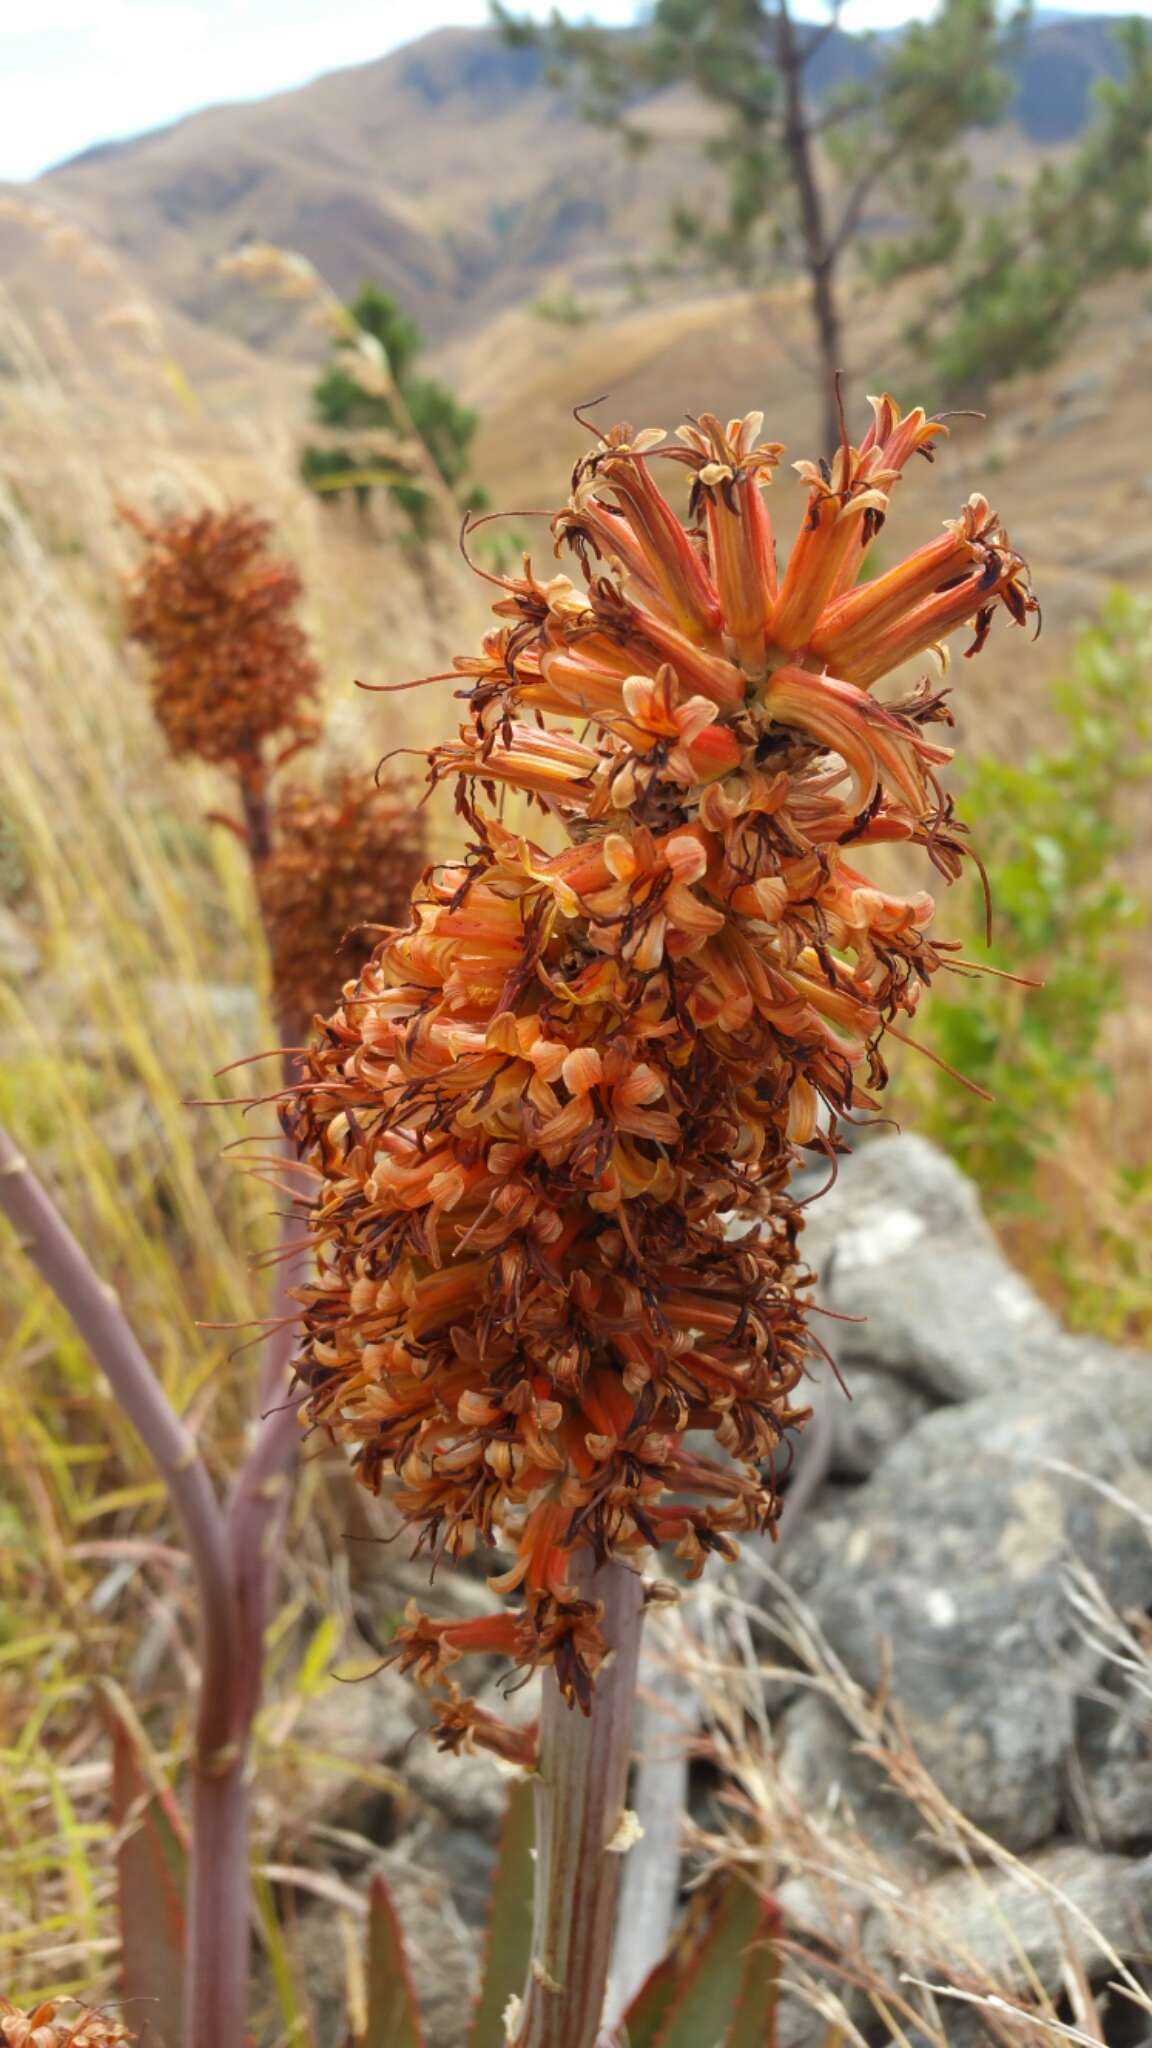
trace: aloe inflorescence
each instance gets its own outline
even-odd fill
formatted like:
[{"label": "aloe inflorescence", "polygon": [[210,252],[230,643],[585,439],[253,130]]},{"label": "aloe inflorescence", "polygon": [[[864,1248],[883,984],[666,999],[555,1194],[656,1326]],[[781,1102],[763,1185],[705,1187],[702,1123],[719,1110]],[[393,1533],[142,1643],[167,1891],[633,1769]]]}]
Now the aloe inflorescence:
[{"label": "aloe inflorescence", "polygon": [[172,751],[233,768],[245,778],[262,779],[279,756],[316,738],[319,672],[306,637],[293,615],[302,590],[295,567],[268,555],[269,523],[248,507],[234,507],[218,513],[210,510],[153,521],[129,509],[123,514],[145,543],[145,552],[129,584],[126,599],[126,630],[150,655],[152,705]]},{"label": "aloe inflorescence", "polygon": [[275,1011],[286,1038],[306,1036],[314,1016],[370,955],[382,926],[404,921],[412,888],[426,862],[422,815],[401,783],[335,767],[287,785],[282,775],[288,761],[315,751],[322,732],[318,710],[320,670],[296,612],[303,586],[294,565],[269,553],[270,523],[248,506],[151,520],[129,509],[124,514],[146,545],[128,585],[125,606],[127,632],[148,654],[151,704],[173,754],[196,757],[229,773],[241,800],[242,820],[229,820],[248,845],[270,954]]},{"label": "aloe inflorescence", "polygon": [[[931,734],[949,715],[938,676],[883,704],[872,685],[971,621],[976,653],[999,609],[1020,625],[1036,609],[1025,567],[984,498],[972,497],[941,535],[871,582],[858,580],[902,470],[947,429],[882,397],[859,447],[844,441],[831,463],[797,463],[807,503],[782,574],[766,498],[782,449],[761,439],[762,418],[692,420],[669,446],[661,432],[613,428],[583,458],[553,532],[582,575],[506,577],[480,654],[457,661],[469,710],[457,737],[431,749],[430,780],[454,783],[467,849],[417,888],[407,928],[381,945],[313,1045],[283,1118],[315,1178],[309,1222],[319,1253],[316,1281],[302,1290],[307,1414],[351,1444],[365,1485],[393,1484],[395,1502],[436,1557],[496,1543],[512,1553],[498,1614],[463,1620],[408,1614],[393,1652],[444,1694],[443,1738],[508,1748],[508,1738],[456,1692],[447,1671],[469,1649],[551,1667],[568,1702],[588,1708],[605,1652],[599,1604],[571,1584],[576,1553],[636,1565],[670,1545],[690,1575],[776,1520],[786,1435],[805,1420],[806,1286],[790,1175],[805,1150],[836,1154],[841,1121],[874,1110],[885,1081],[884,1034],[910,1015],[953,949],[931,934],[932,897],[881,889],[858,862],[891,841],[921,849],[947,882],[959,873],[966,839],[938,777],[950,754]],[[664,458],[690,473],[686,521],[657,486],[652,464]]]}]

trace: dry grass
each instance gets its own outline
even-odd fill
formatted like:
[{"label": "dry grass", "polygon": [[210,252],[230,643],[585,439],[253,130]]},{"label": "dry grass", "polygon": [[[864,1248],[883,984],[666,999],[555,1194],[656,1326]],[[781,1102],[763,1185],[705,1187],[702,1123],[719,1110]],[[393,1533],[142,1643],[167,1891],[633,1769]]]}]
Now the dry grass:
[{"label": "dry grass", "polygon": [[[195,410],[152,337],[142,355],[131,332],[119,377],[60,371],[8,307],[0,307],[7,441],[0,493],[0,1111],[46,1176],[102,1274],[117,1289],[174,1404],[195,1422],[218,1475],[230,1470],[251,1405],[253,1320],[265,1312],[267,1281],[258,1264],[276,1235],[267,1191],[237,1170],[226,1149],[271,1120],[242,1114],[235,1098],[259,1088],[261,1068],[214,1074],[275,1042],[267,1006],[267,976],[245,857],[233,837],[205,822],[230,802],[224,779],[169,761],[118,626],[118,587],[134,543],[115,518],[116,501],[195,504],[249,496],[270,512],[309,585],[308,620],[328,681],[330,752],[363,762],[395,745],[418,744],[441,713],[432,691],[392,700],[354,694],[352,680],[440,669],[473,597],[463,565],[449,551],[415,560],[380,545],[306,498],[293,479],[291,437],[256,418],[225,433]],[[0,1244],[0,1435],[0,1989],[106,1995],[115,1980],[107,1753],[92,1682],[105,1673],[127,1682],[169,1773],[186,1741],[184,1686],[194,1663],[194,1626],[161,1487],[77,1340],[6,1233]],[[316,1527],[316,1484],[306,1481],[271,1652],[272,1687],[262,1757],[288,1758],[294,1701],[326,1681],[340,1626],[327,1616],[339,1591],[328,1559],[336,1532]]]},{"label": "dry grass", "polygon": [[[974,1825],[948,1801],[918,1758],[894,1701],[865,1693],[842,1665],[808,1612],[771,1568],[753,1565],[750,1603],[707,1590],[663,1623],[663,1649],[680,1685],[693,1685],[702,1707],[702,1736],[694,1740],[718,1765],[722,1780],[711,1826],[689,1827],[687,1841],[702,1879],[717,1867],[740,1868],[780,1898],[786,1931],[780,2042],[813,2041],[813,2014],[826,2025],[825,2047],[947,2048],[958,2040],[1032,2045],[1142,2038],[1152,2027],[1152,1988],[1147,1977],[1148,1928],[1128,1925],[1121,1948],[1060,1882],[1058,1860],[1023,1861]],[[848,1749],[873,1782],[868,1818],[856,1817],[853,1789],[830,1773],[818,1799],[781,1771],[769,1705],[783,1690],[807,1690],[824,1702]],[[1092,1577],[1072,1560],[1065,1581],[1069,1616],[1127,1683],[1145,1710],[1152,1697],[1152,1665],[1147,1627],[1117,1613]],[[934,1897],[932,1875],[964,1881],[970,1905],[960,1913],[953,1881]],[[1148,1516],[1135,1503],[1110,1495],[1148,1534]],[[876,1797],[890,1805],[892,1821],[876,1829]],[[956,2031],[964,2011],[984,2032]],[[905,1846],[900,1853],[885,1845],[897,1828]],[[765,1656],[766,1612],[773,1645]]]}]

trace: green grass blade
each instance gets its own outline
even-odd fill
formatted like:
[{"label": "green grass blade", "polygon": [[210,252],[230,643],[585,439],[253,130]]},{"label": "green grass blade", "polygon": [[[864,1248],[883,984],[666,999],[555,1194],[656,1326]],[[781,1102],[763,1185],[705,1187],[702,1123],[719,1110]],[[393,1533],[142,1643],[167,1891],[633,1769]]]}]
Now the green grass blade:
[{"label": "green grass blade", "polygon": [[276,1999],[282,2028],[280,2039],[290,2044],[303,2044],[311,2038],[310,2022],[303,2005],[288,1947],[277,1911],[273,1888],[261,1871],[253,1873],[253,1897]]}]

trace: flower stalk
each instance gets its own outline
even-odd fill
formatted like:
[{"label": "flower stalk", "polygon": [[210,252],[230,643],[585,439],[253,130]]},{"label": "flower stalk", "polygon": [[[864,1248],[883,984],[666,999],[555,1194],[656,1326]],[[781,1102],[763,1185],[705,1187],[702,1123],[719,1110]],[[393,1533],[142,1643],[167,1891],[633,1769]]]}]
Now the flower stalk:
[{"label": "flower stalk", "polygon": [[518,2020],[509,2038],[517,2048],[594,2048],[599,2039],[612,1954],[619,1883],[628,1834],[625,1800],[631,1758],[644,1594],[638,1574],[614,1561],[597,1568],[587,1551],[572,1563],[571,1584],[585,1597],[602,1604],[606,1654],[587,1716],[573,1710],[551,1671],[544,1676],[537,1784],[537,1878],[531,1966]]},{"label": "flower stalk", "polygon": [[[278,773],[320,737],[315,709],[320,671],[294,614],[302,586],[293,566],[268,554],[269,523],[246,506],[153,522],[129,509],[124,514],[146,545],[126,592],[126,629],[147,654],[153,707],[173,755],[196,757],[231,774],[241,820],[226,819],[245,844],[271,961],[273,1007],[285,1050],[280,1056],[283,1083],[294,1083],[296,1053],[319,1006],[327,1007],[345,972],[362,964],[375,944],[359,928],[400,908],[423,861],[422,829],[401,793],[364,775],[332,774],[310,787],[282,788]],[[222,1514],[213,1496],[218,1538],[227,1553],[231,1638],[226,1677],[211,1693],[228,1702],[228,1738],[211,1754],[198,1744],[193,1769],[186,2048],[238,2048],[245,2030],[249,1920],[247,1760],[251,1730],[261,1696],[263,1642],[300,1436],[298,1404],[292,1397],[296,1294],[308,1279],[311,1257],[291,1214],[283,1220],[255,1403],[258,1421]]]},{"label": "flower stalk", "polygon": [[[795,464],[807,496],[783,574],[765,501],[781,448],[759,438],[763,417],[691,419],[668,447],[660,430],[618,426],[595,436],[552,531],[584,575],[506,576],[481,653],[457,660],[467,712],[457,734],[430,750],[429,781],[453,784],[468,848],[421,879],[407,926],[381,945],[308,1049],[281,1116],[310,1172],[305,1206],[317,1253],[316,1277],[304,1288],[300,1372],[310,1419],[350,1445],[364,1485],[385,1486],[434,1559],[500,1546],[499,1612],[463,1620],[408,1611],[390,1654],[437,1694],[437,1740],[527,1761],[525,1739],[469,1700],[452,1668],[471,1651],[544,1673],[538,1886],[533,1972],[508,2034],[516,2048],[592,2048],[603,2019],[639,1631],[639,1571],[667,1545],[692,1579],[750,1532],[776,1533],[782,1501],[775,1474],[801,1424],[811,1335],[792,1170],[805,1150],[835,1158],[853,1121],[876,1110],[887,1078],[882,1047],[955,951],[932,932],[933,898],[890,894],[868,874],[869,849],[897,840],[920,849],[947,882],[960,872],[966,839],[939,776],[950,755],[925,729],[950,721],[943,687],[927,678],[886,703],[871,688],[910,658],[945,664],[944,638],[966,624],[978,653],[998,610],[1020,625],[1037,610],[1023,562],[984,499],[973,497],[939,540],[860,591],[857,580],[907,462],[932,453],[944,423],[877,397],[867,433],[828,462]],[[688,469],[687,518],[657,486],[657,461]]]}]

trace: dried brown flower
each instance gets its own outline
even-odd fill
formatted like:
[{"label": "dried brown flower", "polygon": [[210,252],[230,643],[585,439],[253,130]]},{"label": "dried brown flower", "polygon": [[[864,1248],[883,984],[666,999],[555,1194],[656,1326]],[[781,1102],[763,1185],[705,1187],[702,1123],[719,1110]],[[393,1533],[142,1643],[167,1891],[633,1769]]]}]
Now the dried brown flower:
[{"label": "dried brown flower", "polygon": [[74,2019],[61,2016],[60,2005],[74,2003],[67,2000],[47,2001],[28,2009],[19,2008],[0,1995],[0,2035],[6,2048],[117,2048],[136,2039],[122,2023],[110,2019],[95,2009],[77,2007]]},{"label": "dried brown flower", "polygon": [[244,779],[258,778],[268,766],[264,743],[275,739],[279,757],[314,738],[318,672],[305,635],[291,615],[302,589],[296,569],[265,554],[271,525],[247,506],[225,511],[173,517],[155,525],[131,509],[123,514],[147,543],[147,551],[130,580],[126,597],[126,631],[152,656],[151,693],[155,711],[174,755],[194,754],[214,764],[234,766]]},{"label": "dried brown flower", "polygon": [[[597,1608],[569,1583],[574,1550],[634,1562],[670,1543],[691,1573],[778,1514],[776,1471],[786,1433],[803,1419],[802,1382],[809,1343],[790,1174],[799,1148],[842,1149],[838,1122],[874,1108],[886,1078],[881,1041],[948,961],[949,943],[929,936],[932,897],[889,894],[866,873],[868,849],[892,840],[921,848],[947,881],[958,873],[965,840],[937,776],[950,754],[924,730],[947,717],[942,689],[926,680],[889,706],[870,694],[873,682],[970,621],[977,651],[998,608],[1019,624],[1035,609],[1024,565],[985,500],[973,497],[943,535],[873,582],[856,583],[903,467],[946,429],[883,398],[858,448],[844,444],[831,464],[797,464],[808,502],[782,576],[764,494],[781,450],[760,440],[760,415],[727,424],[703,414],[664,452],[692,472],[687,527],[657,487],[648,458],[665,437],[617,427],[580,463],[555,531],[587,579],[508,577],[482,655],[456,664],[469,681],[469,716],[457,739],[432,750],[431,779],[453,778],[473,843],[459,863],[428,873],[407,929],[381,947],[313,1050],[284,1119],[318,1180],[310,1214],[320,1271],[306,1291],[302,1372],[312,1418],[354,1444],[363,1483],[396,1482],[395,1500],[435,1554],[463,1555],[478,1541],[508,1545],[514,1563],[493,1585],[520,1605],[479,1620],[408,1618],[396,1641],[402,1663],[434,1681],[467,1649],[551,1664],[566,1696],[586,1706],[604,1653]],[[516,791],[542,814],[539,833],[508,829],[499,799]],[[461,1715],[450,1701],[442,1734],[455,1741]],[[721,1456],[700,1454],[699,1432],[714,1434]]]},{"label": "dried brown flower", "polygon": [[304,1035],[318,1012],[329,1010],[343,984],[361,973],[386,928],[407,923],[411,893],[427,862],[423,816],[411,792],[396,784],[378,785],[362,774],[336,770],[319,787],[293,786],[278,793],[274,814],[272,851],[257,872],[261,909],[271,951],[276,1011],[289,1037]]}]

